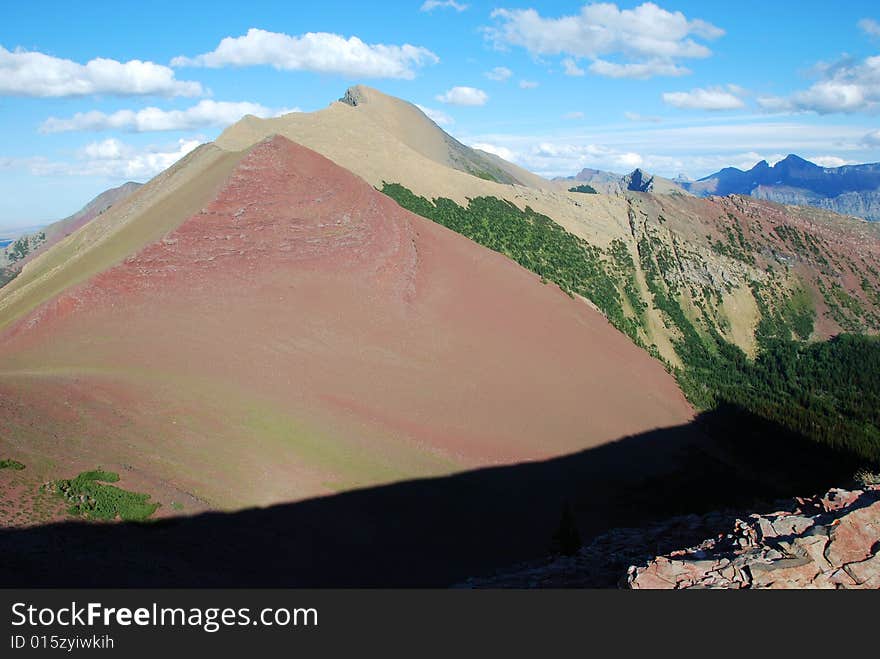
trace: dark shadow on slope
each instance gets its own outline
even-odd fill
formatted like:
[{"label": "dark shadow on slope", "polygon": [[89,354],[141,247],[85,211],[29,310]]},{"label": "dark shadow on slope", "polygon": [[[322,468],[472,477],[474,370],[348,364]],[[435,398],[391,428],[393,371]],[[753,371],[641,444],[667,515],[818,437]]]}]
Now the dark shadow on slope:
[{"label": "dark shadow on slope", "polygon": [[776,498],[816,492],[853,474],[855,464],[843,457],[792,437],[737,410],[727,409],[704,415],[689,425],[647,433],[576,454],[542,462],[481,470],[448,477],[400,483],[295,503],[233,513],[215,513],[142,525],[65,523],[29,529],[0,531],[0,586],[234,587],[320,587],[445,586],[547,554],[564,502],[570,502],[581,535],[585,540],[608,529],[642,523],[684,513],[699,513],[731,506],[758,506]]}]

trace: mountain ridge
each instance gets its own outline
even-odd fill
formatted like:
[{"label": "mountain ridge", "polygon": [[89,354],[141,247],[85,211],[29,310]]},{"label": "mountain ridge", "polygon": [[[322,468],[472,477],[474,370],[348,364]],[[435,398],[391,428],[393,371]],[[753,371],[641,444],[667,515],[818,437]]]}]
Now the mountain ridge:
[{"label": "mountain ridge", "polygon": [[699,196],[741,194],[786,204],[816,206],[847,215],[852,215],[874,221],[880,220],[880,163],[871,163],[859,165],[846,165],[835,168],[823,167],[794,154],[790,154],[785,158],[772,166],[764,159],[747,171],[732,167],[725,168],[697,181],[680,183],[684,188]]},{"label": "mountain ridge", "polygon": [[40,253],[48,249],[85,225],[117,203],[123,201],[141,187],[141,183],[127,182],[119,186],[106,190],[95,197],[75,213],[63,219],[47,224],[32,232],[23,234],[11,241],[0,252],[0,287],[11,280],[32,260]]},{"label": "mountain ridge", "polygon": [[[8,405],[0,431],[0,448],[29,465],[41,451],[59,465],[93,461],[120,472],[129,464],[139,476],[138,490],[153,492],[159,502],[194,500],[222,509],[291,501],[409,477],[438,476],[467,468],[548,458],[653,428],[687,422],[693,411],[665,368],[609,325],[603,316],[500,255],[403,209],[352,173],[310,149],[276,135],[234,154],[206,146],[169,175],[176,178],[191,168],[201,191],[176,216],[166,215],[161,233],[153,225],[154,214],[132,214],[127,227],[143,240],[101,256],[95,273],[66,279],[64,289],[10,319],[7,292],[0,293],[0,317],[9,321],[0,342],[0,390],[5,401],[29,400],[24,393],[38,386],[81,420],[67,428],[56,407]],[[130,201],[155,199],[162,180],[146,185]],[[26,268],[23,277],[59,250],[61,243]],[[92,222],[74,236],[101,228]],[[101,440],[74,441],[70,434]],[[204,174],[212,163],[218,175]]]}]

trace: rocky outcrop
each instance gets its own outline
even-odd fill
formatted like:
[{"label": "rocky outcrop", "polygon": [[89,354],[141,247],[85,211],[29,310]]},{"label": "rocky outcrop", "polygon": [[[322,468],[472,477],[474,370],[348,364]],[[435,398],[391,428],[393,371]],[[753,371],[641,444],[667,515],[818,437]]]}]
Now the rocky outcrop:
[{"label": "rocky outcrop", "polygon": [[752,192],[752,196],[756,198],[788,205],[811,206],[828,210],[844,215],[859,217],[872,221],[880,221],[880,191],[846,192],[834,197],[826,198],[804,189],[785,187],[759,186]]},{"label": "rocky outcrop", "polygon": [[832,490],[822,497],[798,500],[794,511],[752,515],[745,519],[737,519],[729,533],[719,535],[688,549],[674,551],[658,557],[642,567],[631,566],[625,584],[632,589],[875,589],[880,588],[880,488],[875,486],[864,490]]},{"label": "rocky outcrop", "polygon": [[635,528],[617,528],[602,534],[571,556],[556,556],[503,570],[491,576],[470,579],[458,586],[466,588],[524,588],[751,589],[880,588],[880,485],[860,490],[833,489],[821,497],[776,502],[777,512],[769,514],[751,514],[729,510],[677,517]]}]

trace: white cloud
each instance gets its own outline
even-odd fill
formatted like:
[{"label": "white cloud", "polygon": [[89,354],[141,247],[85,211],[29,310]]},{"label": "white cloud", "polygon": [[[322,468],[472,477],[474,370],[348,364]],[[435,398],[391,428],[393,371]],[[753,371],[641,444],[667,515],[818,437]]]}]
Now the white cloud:
[{"label": "white cloud", "polygon": [[481,106],[485,105],[489,98],[486,92],[476,88],[464,86],[455,86],[444,93],[436,96],[437,100],[444,103],[463,106]]},{"label": "white cloud", "polygon": [[691,74],[690,69],[678,65],[670,61],[654,60],[638,63],[628,63],[620,64],[607,61],[598,58],[590,65],[589,70],[594,74],[612,78],[624,78],[645,80],[656,76],[679,77]]},{"label": "white cloud", "polygon": [[427,116],[439,126],[449,126],[454,124],[454,119],[444,112],[440,110],[431,108],[416,104],[417,107]]},{"label": "white cloud", "polygon": [[870,112],[880,109],[880,56],[872,56],[862,61],[847,59],[831,64],[821,63],[814,68],[820,79],[807,89],[795,93],[788,97],[771,96],[758,98],[759,105],[768,112],[814,112],[820,114]]},{"label": "white cloud", "polygon": [[865,146],[877,148],[880,147],[880,130],[877,130],[870,132],[864,136],[861,143]]},{"label": "white cloud", "polygon": [[585,116],[583,112],[578,111],[575,111],[564,114],[562,118],[568,120],[579,120],[584,119]]},{"label": "white cloud", "polygon": [[457,12],[463,12],[469,8],[468,4],[459,3],[454,0],[427,0],[420,6],[420,11],[425,12],[429,12],[439,8],[444,9],[446,8],[455,10]]},{"label": "white cloud", "polygon": [[743,108],[745,104],[741,97],[745,91],[734,85],[728,85],[725,87],[697,88],[687,92],[667,92],[662,95],[664,102],[669,105],[682,109],[717,111],[730,110]]},{"label": "white cloud", "polygon": [[35,176],[57,177],[80,176],[102,177],[115,180],[128,180],[145,181],[160,173],[199,146],[202,142],[196,139],[180,139],[176,143],[138,148],[113,138],[91,143],[77,151],[75,161],[53,161],[41,156],[16,159],[0,159],[0,169],[25,169]]},{"label": "white cloud", "polygon": [[11,52],[0,46],[0,95],[39,97],[71,97],[103,94],[125,96],[146,95],[195,97],[205,93],[199,82],[177,80],[172,69],[152,62],[136,60],[124,62],[103,58],[93,59],[84,64],[51,56],[40,52],[17,49]]},{"label": "white cloud", "polygon": [[532,145],[520,158],[520,162],[541,173],[553,175],[566,175],[573,174],[586,167],[615,171],[628,172],[644,165],[644,158],[637,152],[620,150],[604,145],[591,143],[587,144],[573,144],[565,142],[542,142]]},{"label": "white cloud", "polygon": [[61,132],[119,130],[134,132],[189,130],[207,127],[224,127],[236,122],[245,115],[249,114],[263,118],[277,116],[298,110],[297,108],[280,110],[273,110],[259,104],[247,102],[219,102],[211,100],[203,100],[196,105],[184,110],[164,110],[154,107],[150,107],[139,110],[122,110],[109,114],[97,111],[78,113],[69,118],[50,117],[40,126],[40,132],[48,134]]},{"label": "white cloud", "polygon": [[439,58],[428,49],[408,44],[400,45],[367,44],[354,35],[347,39],[337,34],[318,32],[297,36],[251,28],[244,36],[223,38],[215,50],[192,58],[180,56],[172,59],[172,66],[195,66],[213,68],[270,65],[279,70],[292,70],[336,74],[353,77],[396,78],[412,79],[418,67],[439,62]]},{"label": "white cloud", "polygon": [[852,160],[846,159],[836,156],[825,155],[827,156],[810,156],[805,159],[825,168],[833,168],[844,167],[842,166],[857,164],[857,162]]},{"label": "white cloud", "polygon": [[859,28],[868,35],[874,37],[880,37],[880,22],[870,18],[861,19],[858,24]]},{"label": "white cloud", "polygon": [[643,115],[639,113],[631,112],[625,112],[624,115],[626,119],[632,122],[651,123],[660,123],[663,121],[661,117]]},{"label": "white cloud", "polygon": [[508,68],[499,66],[484,74],[490,80],[501,82],[505,81],[511,77],[514,73]]},{"label": "white cloud", "polygon": [[576,77],[580,77],[585,75],[584,69],[580,68],[577,63],[573,58],[566,58],[562,60],[562,63],[565,75]]},{"label": "white cloud", "polygon": [[[486,36],[500,49],[515,46],[523,47],[533,55],[566,55],[563,66],[569,75],[578,75],[579,68],[573,58],[590,58],[597,66],[593,72],[602,75],[643,78],[655,75],[683,75],[688,71],[677,65],[675,60],[708,57],[712,51],[702,41],[717,39],[724,34],[723,30],[701,19],[690,20],[680,11],[667,11],[650,1],[631,9],[621,9],[614,3],[586,3],[578,14],[551,18],[542,16],[534,9],[496,9],[491,13],[496,25],[485,30]],[[624,58],[624,62],[611,62],[604,60],[610,55]]]},{"label": "white cloud", "polygon": [[511,150],[504,147],[486,143],[473,143],[471,147],[497,156],[508,161],[514,161],[518,156]]},{"label": "white cloud", "polygon": [[519,85],[520,89],[533,89],[538,87],[539,83],[535,81],[524,80],[520,80]]},{"label": "white cloud", "polygon": [[200,145],[200,140],[180,139],[175,146],[159,147],[155,146],[139,149],[111,138],[100,142],[91,143],[81,150],[79,158],[82,162],[74,167],[71,173],[83,175],[97,175],[113,178],[145,181],[166,169]]}]

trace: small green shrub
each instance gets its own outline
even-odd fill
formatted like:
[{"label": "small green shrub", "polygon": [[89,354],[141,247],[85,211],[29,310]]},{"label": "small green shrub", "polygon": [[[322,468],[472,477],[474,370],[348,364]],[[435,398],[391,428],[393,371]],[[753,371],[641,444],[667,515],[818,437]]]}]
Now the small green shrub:
[{"label": "small green shrub", "polygon": [[0,470],[5,469],[9,469],[13,470],[20,471],[25,469],[25,465],[17,461],[9,459],[0,460]]},{"label": "small green shrub", "polygon": [[574,193],[591,194],[598,194],[598,192],[591,186],[587,184],[583,184],[571,188],[567,191]]},{"label": "small green shrub", "polygon": [[582,540],[576,525],[570,504],[566,503],[563,508],[559,525],[552,539],[551,549],[552,553],[567,556],[575,556],[582,547]]},{"label": "small green shrub", "polygon": [[860,486],[865,487],[877,486],[880,485],[880,472],[873,471],[866,469],[862,469],[856,473],[854,479]]},{"label": "small green shrub", "polygon": [[68,511],[71,515],[100,520],[110,521],[118,518],[124,521],[145,521],[159,508],[159,504],[150,502],[150,495],[130,492],[106,483],[114,483],[120,480],[118,473],[99,470],[84,472],[72,479],[54,481],[45,486],[46,490],[63,498],[70,504]]}]

